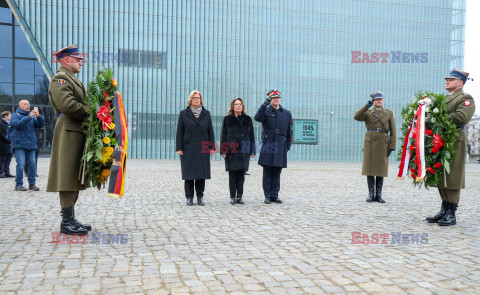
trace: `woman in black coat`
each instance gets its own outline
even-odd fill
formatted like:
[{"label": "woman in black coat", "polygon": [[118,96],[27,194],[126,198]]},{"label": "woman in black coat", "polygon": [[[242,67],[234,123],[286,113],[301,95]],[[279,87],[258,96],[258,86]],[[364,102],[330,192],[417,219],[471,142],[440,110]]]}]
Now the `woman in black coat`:
[{"label": "woman in black coat", "polygon": [[187,205],[193,206],[194,188],[196,192],[198,205],[204,206],[203,195],[205,187],[205,179],[211,179],[210,168],[210,157],[215,153],[213,123],[211,119],[210,112],[203,107],[203,99],[200,91],[194,90],[189,95],[187,108],[180,112],[177,128],[176,141],[176,153],[180,155],[181,163],[182,179],[185,180],[185,193],[187,200]]},{"label": "woman in black coat", "polygon": [[228,115],[224,117],[222,126],[220,152],[225,159],[225,163],[226,169],[229,173],[230,204],[245,204],[242,199],[245,174],[249,167],[250,158],[255,157],[255,149],[254,132],[252,120],[246,113],[244,104],[242,98],[236,98],[231,102]]}]

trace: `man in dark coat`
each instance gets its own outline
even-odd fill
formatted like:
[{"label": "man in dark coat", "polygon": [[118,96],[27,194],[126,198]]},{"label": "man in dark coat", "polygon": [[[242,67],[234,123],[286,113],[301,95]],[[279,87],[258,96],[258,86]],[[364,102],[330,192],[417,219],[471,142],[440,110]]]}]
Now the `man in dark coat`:
[{"label": "man in dark coat", "polygon": [[229,113],[224,119],[222,125],[220,145],[220,152],[225,159],[225,167],[229,174],[230,204],[244,204],[243,198],[243,190],[245,177],[245,173],[249,168],[250,158],[254,157],[256,151],[253,124],[251,117],[246,114],[242,98],[236,98],[231,103]]},{"label": "man in dark coat", "polygon": [[49,88],[49,99],[56,113],[61,113],[56,123],[54,132],[50,162],[50,167],[47,186],[47,192],[58,192],[62,214],[60,233],[84,235],[93,228],[89,225],[80,223],[75,217],[74,206],[79,198],[79,191],[87,188],[89,184],[82,184],[78,178],[86,137],[82,128],[82,122],[88,115],[89,108],[84,101],[86,91],[82,83],[75,75],[81,70],[83,57],[79,53],[78,47],[75,43],[55,53],[61,65],[56,74],[52,79]]},{"label": "man in dark coat", "polygon": [[[362,175],[366,175],[369,193],[366,201],[371,202],[375,201],[381,203],[386,203],[382,197],[382,192],[384,177],[388,177],[388,160],[389,156],[396,146],[396,127],[393,112],[383,107],[384,96],[379,90],[370,95],[371,100],[353,115],[355,120],[364,122],[367,130],[364,140],[363,156]],[[370,109],[373,104],[374,108]]]},{"label": "man in dark coat", "polygon": [[39,113],[37,109],[30,111],[30,103],[26,100],[19,101],[19,106],[16,111],[12,116],[10,121],[11,131],[11,141],[12,149],[15,154],[15,158],[17,163],[16,169],[15,190],[20,191],[24,191],[28,190],[23,185],[23,171],[27,161],[30,168],[28,174],[29,190],[39,191],[39,189],[36,185],[36,172],[35,155],[37,147],[37,140],[35,132],[35,128],[42,128],[45,124],[45,120]]},{"label": "man in dark coat", "polygon": [[13,155],[11,147],[10,135],[7,136],[7,132],[11,117],[11,111],[6,111],[2,113],[0,123],[0,178],[11,178],[15,177],[10,172],[10,166],[11,160]]},{"label": "man in dark coat", "polygon": [[[475,104],[471,95],[463,92],[463,87],[468,78],[469,73],[454,68],[446,77],[446,90],[449,92],[446,98],[446,107],[448,116],[457,126],[459,134],[454,145],[456,155],[454,160],[450,165],[450,173],[444,176],[444,181],[441,181],[438,190],[442,200],[441,210],[435,216],[425,218],[430,223],[437,223],[442,226],[456,225],[456,217],[455,213],[460,199],[460,190],[465,188],[465,174],[466,148],[467,140],[464,128],[468,123],[475,112]],[[446,182],[446,186],[442,185]]]},{"label": "man in dark coat", "polygon": [[263,167],[263,187],[265,198],[265,203],[270,204],[271,202],[282,203],[278,196],[280,188],[280,176],[282,169],[287,167],[287,152],[290,150],[292,137],[292,113],[280,105],[281,94],[275,89],[266,94],[268,97],[258,110],[255,116],[255,120],[262,123],[262,145],[258,164]]},{"label": "man in dark coat", "polygon": [[180,112],[177,126],[176,141],[176,153],[181,156],[181,165],[182,179],[185,180],[185,193],[187,200],[187,205],[193,205],[194,187],[196,192],[198,205],[204,206],[203,195],[205,187],[205,180],[211,178],[210,163],[210,158],[215,152],[213,124],[212,123],[210,112],[204,108],[201,93],[195,90],[190,95],[188,101],[188,107]]}]

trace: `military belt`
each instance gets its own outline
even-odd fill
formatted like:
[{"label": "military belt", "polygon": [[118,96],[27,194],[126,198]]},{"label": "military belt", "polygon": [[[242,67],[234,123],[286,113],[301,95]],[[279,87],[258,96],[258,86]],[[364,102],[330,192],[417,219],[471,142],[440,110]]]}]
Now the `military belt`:
[{"label": "military belt", "polygon": [[377,132],[382,133],[388,133],[388,130],[379,128],[375,129],[368,129],[367,131]]},{"label": "military belt", "polygon": [[265,132],[263,133],[274,133],[272,134],[278,135],[287,136],[286,132],[281,131],[278,129],[268,129],[263,131]]}]

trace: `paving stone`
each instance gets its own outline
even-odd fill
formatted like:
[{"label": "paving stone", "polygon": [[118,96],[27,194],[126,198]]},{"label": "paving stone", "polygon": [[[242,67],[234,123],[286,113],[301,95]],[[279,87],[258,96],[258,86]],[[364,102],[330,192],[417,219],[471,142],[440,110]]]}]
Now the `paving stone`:
[{"label": "paving stone", "polygon": [[[478,193],[480,186],[480,164],[466,165],[466,189],[462,191],[456,226],[445,228],[426,223],[424,217],[437,213],[440,202],[437,190],[416,189],[409,181],[394,181],[397,163],[392,163],[383,190],[385,204],[364,202],[367,195],[366,177],[361,175],[361,163],[292,163],[282,171],[280,196],[284,204],[263,204],[262,169],[254,161],[245,182],[244,205],[229,205],[228,178],[223,161],[212,161],[212,178],[206,182],[205,198],[206,206],[186,207],[179,160],[129,160],[124,199],[106,198],[106,190],[89,189],[81,192],[76,208],[76,219],[92,224],[93,229],[85,240],[69,238],[69,243],[52,244],[52,234],[58,233],[60,220],[58,194],[45,192],[50,159],[39,157],[37,185],[42,189],[38,192],[14,192],[12,179],[0,179],[0,226],[2,233],[0,244],[0,294],[224,294],[365,294],[369,293],[408,294],[425,294],[480,293],[480,254],[478,250],[480,231]],[[386,244],[360,244],[351,242],[354,231],[368,235],[370,242],[373,234],[387,234]],[[392,233],[408,235],[428,234],[427,244],[412,244],[394,243]],[[93,234],[128,235],[127,243],[95,243]]]}]

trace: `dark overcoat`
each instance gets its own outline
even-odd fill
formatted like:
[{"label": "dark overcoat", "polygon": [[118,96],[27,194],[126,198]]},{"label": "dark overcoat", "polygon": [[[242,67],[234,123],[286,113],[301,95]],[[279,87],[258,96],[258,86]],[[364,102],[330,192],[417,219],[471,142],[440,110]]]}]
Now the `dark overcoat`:
[{"label": "dark overcoat", "polygon": [[[446,97],[446,105],[447,113],[459,129],[459,134],[454,144],[455,153],[456,155],[454,160],[450,165],[450,173],[445,175],[446,179],[440,183],[439,187],[450,189],[465,189],[465,174],[466,152],[466,148],[467,140],[465,132],[462,128],[469,122],[475,112],[475,104],[471,94],[464,93],[462,89],[460,89],[451,94]],[[445,187],[444,185],[445,180],[447,185]]]},{"label": "dark overcoat", "polygon": [[263,166],[287,168],[287,153],[290,149],[292,141],[292,124],[293,124],[291,112],[281,106],[276,111],[270,103],[268,106],[262,105],[258,110],[255,116],[255,120],[262,123],[262,143],[259,160],[258,164]]},{"label": "dark overcoat", "polygon": [[388,149],[394,150],[396,146],[396,127],[393,112],[387,109],[383,108],[380,110],[369,109],[369,105],[365,105],[358,111],[354,114],[354,119],[358,121],[364,121],[367,129],[385,129],[390,132],[390,136],[386,133],[371,131],[367,131],[364,138],[363,156],[362,175],[386,177],[388,176]]},{"label": "dark overcoat", "polygon": [[55,125],[51,154],[49,173],[46,192],[71,191],[76,191],[83,190],[89,186],[89,180],[83,186],[78,179],[81,161],[85,144],[86,137],[82,128],[82,121],[87,118],[89,108],[84,102],[86,91],[81,81],[70,71],[64,67],[60,67],[55,75],[52,79],[49,88],[49,99],[55,111],[63,114],[58,119]]},{"label": "dark overcoat", "polygon": [[236,116],[233,114],[224,117],[221,134],[220,149],[220,154],[226,154],[225,163],[226,171],[233,171],[238,170],[249,171],[250,155],[255,155],[255,142],[252,118],[247,115],[242,115]]},{"label": "dark overcoat", "polygon": [[7,133],[8,123],[2,119],[0,117],[0,154],[8,154],[12,153],[10,142],[6,135]]},{"label": "dark overcoat", "polygon": [[198,120],[194,115],[189,106],[181,111],[178,119],[176,139],[176,151],[183,151],[183,156],[180,156],[181,162],[182,180],[211,179],[210,158],[210,150],[215,150],[214,142],[215,143],[213,127],[211,116],[209,111],[203,108]]}]

